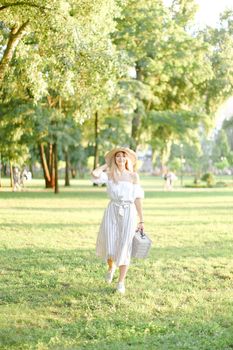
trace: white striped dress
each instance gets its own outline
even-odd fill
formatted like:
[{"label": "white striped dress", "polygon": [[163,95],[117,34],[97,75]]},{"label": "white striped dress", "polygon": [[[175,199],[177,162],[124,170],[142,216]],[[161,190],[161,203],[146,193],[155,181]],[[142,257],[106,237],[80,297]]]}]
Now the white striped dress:
[{"label": "white striped dress", "polygon": [[98,235],[96,245],[96,254],[106,261],[110,258],[115,262],[116,266],[125,265],[129,265],[131,256],[132,242],[135,233],[137,221],[136,223],[137,215],[136,208],[134,202],[136,198],[144,198],[144,192],[139,184],[134,184],[128,181],[119,181],[115,184],[112,180],[108,180],[106,174],[102,173],[101,177],[106,176],[107,191],[110,198],[110,202],[105,210],[104,214]]}]

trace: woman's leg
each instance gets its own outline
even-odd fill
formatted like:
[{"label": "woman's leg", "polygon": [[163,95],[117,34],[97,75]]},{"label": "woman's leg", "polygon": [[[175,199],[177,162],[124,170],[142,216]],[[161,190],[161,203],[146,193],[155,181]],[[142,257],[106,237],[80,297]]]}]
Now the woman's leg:
[{"label": "woman's leg", "polygon": [[119,269],[120,275],[119,273],[119,278],[116,290],[120,293],[123,294],[125,293],[125,287],[124,282],[128,269],[128,265],[121,265],[120,264]]},{"label": "woman's leg", "polygon": [[120,272],[119,277],[119,281],[117,282],[123,283],[125,279],[128,269],[128,265],[121,265],[120,267],[119,265],[119,270]]},{"label": "woman's leg", "polygon": [[115,272],[115,266],[114,262],[110,257],[107,261],[108,265],[108,271],[106,275],[105,279],[107,283],[111,283]]},{"label": "woman's leg", "polygon": [[109,269],[110,272],[114,266],[114,262],[110,257],[107,261]]}]

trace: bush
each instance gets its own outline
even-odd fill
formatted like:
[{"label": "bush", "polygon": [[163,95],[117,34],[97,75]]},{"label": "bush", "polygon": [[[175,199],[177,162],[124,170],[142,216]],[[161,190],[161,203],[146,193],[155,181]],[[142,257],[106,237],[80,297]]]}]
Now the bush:
[{"label": "bush", "polygon": [[205,173],[201,178],[202,181],[206,182],[208,187],[213,187],[215,183],[215,178],[213,174],[211,173]]},{"label": "bush", "polygon": [[195,184],[195,183],[191,185],[185,185],[185,188],[207,188],[207,186],[206,185],[202,185],[198,183],[199,184]]},{"label": "bush", "polygon": [[225,187],[228,185],[226,183],[222,181],[218,181],[215,186],[216,187]]}]

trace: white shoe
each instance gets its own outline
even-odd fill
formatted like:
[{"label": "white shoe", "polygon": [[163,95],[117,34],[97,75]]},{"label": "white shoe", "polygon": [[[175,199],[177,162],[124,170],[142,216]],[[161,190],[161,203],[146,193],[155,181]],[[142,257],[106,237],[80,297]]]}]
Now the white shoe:
[{"label": "white shoe", "polygon": [[120,293],[120,294],[124,294],[125,292],[125,287],[124,282],[118,282],[116,289],[116,291]]},{"label": "white shoe", "polygon": [[110,284],[112,281],[115,271],[115,270],[113,267],[112,270],[107,272],[105,278],[106,282]]}]

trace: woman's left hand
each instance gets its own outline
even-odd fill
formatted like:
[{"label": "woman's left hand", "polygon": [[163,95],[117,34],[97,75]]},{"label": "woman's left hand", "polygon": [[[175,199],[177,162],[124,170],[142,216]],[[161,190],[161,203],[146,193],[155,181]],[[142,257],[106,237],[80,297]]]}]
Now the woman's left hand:
[{"label": "woman's left hand", "polygon": [[138,223],[137,230],[141,232],[142,231],[143,233],[144,229],[144,223]]}]

